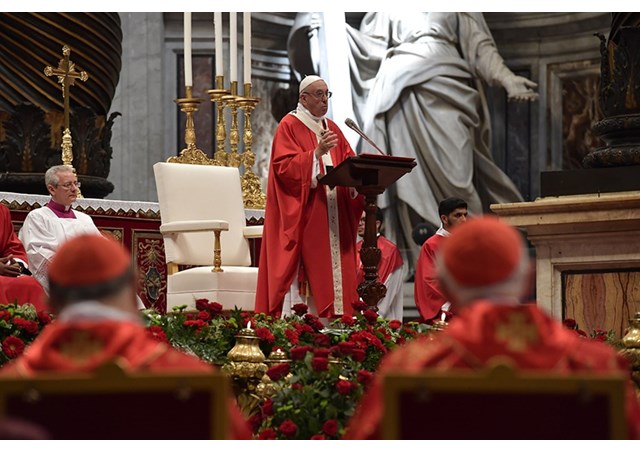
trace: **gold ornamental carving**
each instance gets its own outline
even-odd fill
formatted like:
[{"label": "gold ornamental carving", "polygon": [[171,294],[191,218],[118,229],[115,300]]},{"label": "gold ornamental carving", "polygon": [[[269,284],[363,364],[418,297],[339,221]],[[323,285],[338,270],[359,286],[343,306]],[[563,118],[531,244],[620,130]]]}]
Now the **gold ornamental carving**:
[{"label": "gold ornamental carving", "polygon": [[243,136],[244,150],[242,154],[242,164],[244,164],[244,173],[242,176],[242,189],[245,208],[260,209],[264,209],[266,204],[266,196],[262,191],[262,186],[259,178],[253,171],[253,166],[255,162],[255,154],[252,150],[253,135],[252,131],[251,114],[260,100],[251,96],[251,84],[247,82],[244,86],[244,92],[245,96],[239,99],[238,104],[240,108],[244,111],[244,129]]},{"label": "gold ornamental carving", "polygon": [[236,343],[226,356],[230,360],[220,369],[232,378],[232,384],[238,405],[244,415],[248,418],[259,410],[259,404],[264,400],[270,378],[265,374],[269,367],[265,362],[265,357],[259,346],[259,338],[250,326],[240,330],[236,336]]},{"label": "gold ornamental carving", "polygon": [[621,341],[623,346],[623,347],[619,352],[620,355],[624,357],[630,362],[632,370],[632,378],[636,388],[636,393],[640,399],[640,312],[638,312],[629,321],[629,325]]}]

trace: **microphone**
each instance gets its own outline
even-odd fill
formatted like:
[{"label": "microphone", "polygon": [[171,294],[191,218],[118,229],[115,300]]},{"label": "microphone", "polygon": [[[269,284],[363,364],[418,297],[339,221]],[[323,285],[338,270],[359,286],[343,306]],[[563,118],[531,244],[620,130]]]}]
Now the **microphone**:
[{"label": "microphone", "polygon": [[371,145],[381,154],[386,156],[387,154],[382,151],[371,139],[364,134],[364,133],[357,125],[352,119],[348,118],[345,120],[345,124],[359,135],[366,141]]}]

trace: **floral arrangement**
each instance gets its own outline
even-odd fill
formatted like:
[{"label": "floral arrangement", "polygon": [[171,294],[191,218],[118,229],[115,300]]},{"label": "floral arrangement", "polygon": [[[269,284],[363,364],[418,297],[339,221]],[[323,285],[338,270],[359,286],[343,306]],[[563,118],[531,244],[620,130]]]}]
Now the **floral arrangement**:
[{"label": "floral arrangement", "polygon": [[570,330],[575,331],[576,334],[583,337],[592,339],[598,341],[607,343],[616,348],[619,349],[623,347],[622,342],[618,339],[616,339],[614,331],[612,330],[607,331],[602,329],[595,329],[589,334],[583,330],[579,328],[578,324],[575,319],[567,318],[562,321],[564,326]]},{"label": "floral arrangement", "polygon": [[220,304],[199,298],[196,302],[197,312],[186,312],[184,307],[174,307],[173,313],[162,315],[150,310],[145,311],[149,333],[157,338],[219,366],[226,364],[226,355],[235,344],[235,334],[250,323],[260,341],[260,347],[267,358],[274,349],[285,351],[290,362],[273,364],[266,374],[276,383],[277,393],[260,405],[259,412],[249,420],[258,439],[338,439],[343,434],[346,423],[383,356],[392,348],[416,336],[429,332],[431,327],[424,324],[384,320],[362,302],[355,305],[355,316],[343,316],[326,326],[314,315],[307,313],[307,305],[300,304],[293,307],[294,314],[285,319],[235,310],[224,316]]},{"label": "floral arrangement", "polygon": [[45,325],[49,324],[52,320],[51,314],[43,311],[36,311],[33,305],[29,304],[19,305],[15,303],[4,305],[0,303],[0,366],[21,355],[26,347],[35,339]]}]

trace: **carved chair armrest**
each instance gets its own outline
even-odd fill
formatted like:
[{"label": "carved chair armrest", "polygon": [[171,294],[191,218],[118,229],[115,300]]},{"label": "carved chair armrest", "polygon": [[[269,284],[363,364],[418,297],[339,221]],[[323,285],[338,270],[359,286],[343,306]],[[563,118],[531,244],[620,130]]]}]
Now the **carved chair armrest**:
[{"label": "carved chair armrest", "polygon": [[[214,246],[213,267],[212,272],[223,272],[222,268],[221,255],[220,235],[222,231],[229,231],[229,222],[221,220],[191,220],[189,221],[179,221],[169,222],[161,224],[160,228],[161,234],[170,234],[192,232],[214,231]],[[175,270],[175,268],[169,266],[168,271],[170,276]]]},{"label": "carved chair armrest", "polygon": [[244,227],[243,233],[244,237],[248,239],[261,238],[263,234],[263,228],[262,224],[257,226],[250,226]]},{"label": "carved chair armrest", "polygon": [[229,228],[229,224],[227,221],[219,220],[190,220],[186,221],[174,221],[161,224],[160,228],[160,232],[164,234],[175,233],[197,232],[208,231],[227,231]]}]

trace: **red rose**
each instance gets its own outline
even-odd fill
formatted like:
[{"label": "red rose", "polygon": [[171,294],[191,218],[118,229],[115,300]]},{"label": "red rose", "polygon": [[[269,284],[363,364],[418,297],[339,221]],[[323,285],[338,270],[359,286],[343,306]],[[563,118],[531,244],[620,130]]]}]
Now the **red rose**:
[{"label": "red rose", "polygon": [[358,301],[352,304],[352,305],[355,311],[360,312],[365,310],[368,309],[368,305],[362,301]]},{"label": "red rose", "polygon": [[167,341],[167,337],[166,334],[160,326],[151,326],[147,328],[147,332],[149,333],[151,337],[159,341]]},{"label": "red rose", "polygon": [[329,363],[327,358],[325,357],[313,357],[311,361],[311,365],[314,371],[317,372],[322,372],[327,370],[328,368]]},{"label": "red rose", "polygon": [[573,329],[572,330],[577,328],[577,323],[574,319],[570,318],[569,318],[562,320],[563,325],[569,329]]},{"label": "red rose", "polygon": [[197,315],[197,317],[200,321],[201,320],[206,323],[207,322],[211,319],[211,315],[206,311],[199,311]]},{"label": "red rose", "polygon": [[366,358],[366,354],[364,350],[362,349],[354,349],[351,353],[351,358],[357,362],[363,362]]},{"label": "red rose", "polygon": [[208,306],[209,302],[208,299],[205,298],[195,299],[195,306],[198,311],[201,311],[208,310]]},{"label": "red rose", "polygon": [[325,334],[319,333],[315,335],[314,339],[314,343],[316,346],[325,347],[329,347],[331,344],[331,338]]},{"label": "red rose", "polygon": [[252,429],[252,431],[255,431],[261,426],[262,422],[262,416],[258,413],[259,414],[255,414],[248,419],[248,423],[249,423]]},{"label": "red rose", "polygon": [[288,419],[281,423],[278,429],[279,429],[282,434],[288,437],[291,437],[295,435],[297,431],[297,426],[292,420]]},{"label": "red rose", "polygon": [[308,312],[308,308],[307,304],[299,303],[292,306],[292,309],[296,315],[301,317],[307,313]]},{"label": "red rose", "polygon": [[297,361],[303,361],[307,353],[313,349],[309,346],[303,346],[301,347],[295,347],[290,350],[290,355],[291,359]]},{"label": "red rose", "polygon": [[344,396],[351,394],[354,389],[356,388],[356,384],[353,383],[349,381],[342,379],[338,381],[336,385],[336,389],[338,393]]},{"label": "red rose", "polygon": [[51,323],[52,319],[49,313],[48,313],[44,311],[37,311],[37,316],[41,324],[44,325]]},{"label": "red rose", "polygon": [[287,363],[280,363],[272,366],[267,370],[267,374],[272,381],[277,381],[285,377],[289,374],[290,370],[290,365]]},{"label": "red rose", "polygon": [[363,316],[364,316],[368,323],[373,325],[377,323],[378,318],[378,314],[374,311],[370,309],[368,309],[363,312]]},{"label": "red rose", "polygon": [[400,345],[404,344],[406,343],[406,339],[403,337],[398,337],[396,341],[397,344]]},{"label": "red rose", "polygon": [[220,303],[216,302],[212,302],[208,304],[208,311],[213,315],[218,315],[223,311],[223,307]]},{"label": "red rose", "polygon": [[396,330],[400,328],[402,325],[402,323],[398,320],[391,320],[389,323],[389,327],[392,329]]},{"label": "red rose", "polygon": [[262,413],[265,417],[272,416],[274,412],[273,411],[273,400],[269,398],[270,399],[265,400],[263,404],[262,405]]},{"label": "red rose", "polygon": [[348,326],[352,326],[357,323],[353,316],[345,315],[344,315],[340,318],[340,322],[345,325]]},{"label": "red rose", "polygon": [[366,387],[373,379],[374,376],[373,373],[367,370],[359,370],[357,374],[357,379],[362,385]]},{"label": "red rose", "polygon": [[275,338],[268,328],[264,327],[260,327],[255,330],[256,337],[257,336],[258,336],[260,340],[266,341],[268,343],[273,343],[275,342]]},{"label": "red rose", "polygon": [[310,437],[310,440],[326,440],[325,436],[321,434],[315,434]]},{"label": "red rose", "polygon": [[297,382],[293,384],[292,383],[291,388],[294,390],[299,390],[303,389],[303,385],[301,383]]},{"label": "red rose", "polygon": [[8,310],[0,310],[0,320],[4,320],[8,321],[9,320],[11,316]]},{"label": "red rose", "polygon": [[197,327],[195,328],[200,329],[205,326],[205,322],[200,319],[196,319],[198,320],[188,320],[184,321],[183,325],[186,327]]},{"label": "red rose", "polygon": [[356,346],[354,342],[350,341],[345,341],[338,343],[338,347],[340,351],[343,355],[350,355],[355,347]]},{"label": "red rose", "polygon": [[338,429],[338,423],[335,419],[331,419],[326,421],[323,425],[322,430],[325,434],[329,436],[333,436],[337,433]]},{"label": "red rose", "polygon": [[325,328],[324,327],[324,326],[320,320],[315,315],[309,314],[304,314],[304,319],[307,325],[311,326],[314,330],[319,331]]},{"label": "red rose", "polygon": [[38,333],[39,327],[37,323],[33,321],[27,320],[20,317],[15,317],[13,320],[13,324],[20,329],[30,334],[34,334]]},{"label": "red rose", "polygon": [[326,348],[316,348],[313,352],[315,357],[323,357],[327,358],[329,356],[330,352],[330,350]]},{"label": "red rose", "polygon": [[299,334],[295,331],[290,329],[286,329],[284,333],[288,340],[293,344],[299,344]]},{"label": "red rose", "polygon": [[258,434],[258,439],[261,440],[275,440],[276,438],[276,431],[272,428],[267,428],[263,430]]},{"label": "red rose", "polygon": [[299,332],[299,335],[301,335],[305,333],[314,334],[315,334],[315,331],[313,327],[307,324],[303,324],[298,328]]},{"label": "red rose", "polygon": [[2,342],[2,350],[7,357],[11,358],[15,358],[19,356],[23,353],[25,346],[24,342],[20,339],[14,336],[10,335]]}]

